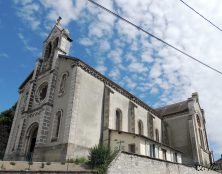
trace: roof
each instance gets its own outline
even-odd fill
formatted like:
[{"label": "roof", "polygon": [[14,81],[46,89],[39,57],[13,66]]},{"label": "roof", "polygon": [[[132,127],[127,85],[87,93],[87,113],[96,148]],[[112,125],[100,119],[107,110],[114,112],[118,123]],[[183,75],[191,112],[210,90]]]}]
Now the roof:
[{"label": "roof", "polygon": [[78,65],[76,66],[80,67],[87,72],[96,78],[100,80],[105,83],[105,85],[109,86],[110,87],[128,98],[132,101],[136,103],[145,109],[149,111],[156,116],[160,118],[159,114],[156,111],[141,100],[123,88],[117,84],[106,77],[90,66],[81,60],[75,57],[72,57],[64,55],[59,55],[60,58],[64,58],[67,59],[72,60],[74,64],[72,65]]},{"label": "roof", "polygon": [[22,89],[28,81],[32,78],[34,71],[34,69],[29,75],[23,82],[19,87],[19,89]]},{"label": "roof", "polygon": [[156,143],[157,144],[162,145],[160,146],[164,146],[171,149],[181,153],[184,154],[183,152],[175,148],[163,143],[159,142],[148,137],[147,136],[134,133],[130,132],[120,131],[112,129],[109,129],[110,132],[118,132],[120,135],[122,133],[135,136],[143,138]]},{"label": "roof", "polygon": [[177,103],[169,105],[159,108],[156,109],[156,113],[157,111],[158,113],[161,117],[175,114],[180,113],[188,112],[189,110],[188,105],[188,101],[186,100],[178,103]]},{"label": "roof", "polygon": [[215,161],[215,163],[222,163],[222,156],[221,158]]}]

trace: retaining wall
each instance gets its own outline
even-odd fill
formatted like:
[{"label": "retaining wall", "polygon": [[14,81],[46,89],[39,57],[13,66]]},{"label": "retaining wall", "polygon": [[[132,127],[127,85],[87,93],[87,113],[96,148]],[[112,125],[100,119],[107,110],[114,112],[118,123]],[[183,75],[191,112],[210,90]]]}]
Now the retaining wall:
[{"label": "retaining wall", "polygon": [[108,170],[108,174],[145,174],[149,173],[154,174],[219,174],[218,172],[206,169],[207,168],[197,171],[194,167],[190,167],[180,164],[173,163],[155,159],[152,159],[148,157],[134,154],[130,154],[126,152],[121,152],[111,164]]}]

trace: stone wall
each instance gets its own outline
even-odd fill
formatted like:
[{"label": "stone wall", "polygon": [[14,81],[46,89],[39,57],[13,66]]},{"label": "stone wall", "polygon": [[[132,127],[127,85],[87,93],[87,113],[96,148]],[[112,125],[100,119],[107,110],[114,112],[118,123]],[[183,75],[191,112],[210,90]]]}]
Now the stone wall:
[{"label": "stone wall", "polygon": [[0,171],[0,174],[6,174],[4,173],[11,174],[94,174],[97,172],[89,171]]},{"label": "stone wall", "polygon": [[156,174],[218,174],[218,172],[206,169],[201,171],[202,170],[199,171],[192,167],[190,167],[183,165],[170,162],[168,162],[160,160],[152,159],[148,157],[133,154],[125,153],[127,152],[123,152],[119,154],[116,158],[111,164],[108,170],[108,174],[145,174],[149,173]]}]

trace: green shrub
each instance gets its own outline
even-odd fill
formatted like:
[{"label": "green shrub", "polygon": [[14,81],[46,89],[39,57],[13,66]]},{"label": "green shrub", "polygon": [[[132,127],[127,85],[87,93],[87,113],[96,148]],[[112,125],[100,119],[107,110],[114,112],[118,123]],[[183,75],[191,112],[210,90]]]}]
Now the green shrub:
[{"label": "green shrub", "polygon": [[40,168],[44,168],[45,166],[45,165],[42,161]]},{"label": "green shrub", "polygon": [[10,163],[11,165],[15,165],[17,164],[13,161],[11,161]]},{"label": "green shrub", "polygon": [[87,159],[84,157],[79,157],[81,158],[76,158],[74,162],[74,163],[78,165],[79,164],[83,164],[87,162]]},{"label": "green shrub", "polygon": [[51,165],[51,162],[46,162],[46,165]]},{"label": "green shrub", "polygon": [[89,156],[89,160],[88,164],[94,169],[97,169],[98,173],[101,174],[105,174],[109,165],[116,156],[118,152],[119,151],[116,151],[112,152],[110,148],[106,146],[102,145],[98,145],[90,149]]},{"label": "green shrub", "polygon": [[29,160],[28,165],[33,165],[33,163],[34,162],[30,161]]},{"label": "green shrub", "polygon": [[69,159],[68,158],[67,163],[74,163],[76,161],[73,159]]},{"label": "green shrub", "polygon": [[2,170],[6,169],[5,168],[4,164],[2,164],[1,167]]},{"label": "green shrub", "polygon": [[62,163],[61,161],[61,165],[65,165],[65,164],[64,160]]}]

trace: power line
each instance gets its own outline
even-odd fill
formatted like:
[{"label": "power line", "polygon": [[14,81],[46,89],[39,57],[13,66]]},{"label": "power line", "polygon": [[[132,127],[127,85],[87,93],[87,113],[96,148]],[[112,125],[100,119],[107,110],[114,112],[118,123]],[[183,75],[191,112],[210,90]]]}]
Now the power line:
[{"label": "power line", "polygon": [[222,75],[222,72],[211,66],[201,61],[180,49],[167,42],[156,36],[152,34],[135,24],[124,18],[112,11],[103,6],[92,0],[87,0],[90,2],[106,11],[111,14],[119,18],[129,24],[141,31],[149,35],[159,41],[172,48],[186,56],[191,59],[195,61],[212,70]]},{"label": "power line", "polygon": [[189,5],[182,0],[178,0],[180,1],[186,6],[189,8],[201,17],[205,20],[216,28],[220,31],[222,31],[222,29],[209,20],[197,11]]}]

